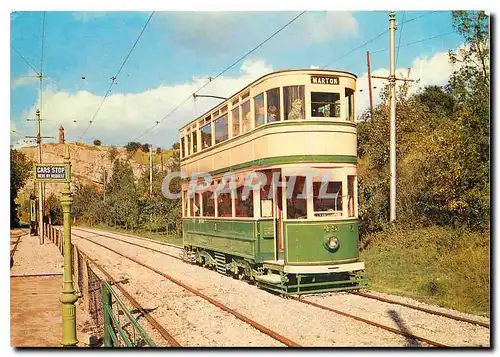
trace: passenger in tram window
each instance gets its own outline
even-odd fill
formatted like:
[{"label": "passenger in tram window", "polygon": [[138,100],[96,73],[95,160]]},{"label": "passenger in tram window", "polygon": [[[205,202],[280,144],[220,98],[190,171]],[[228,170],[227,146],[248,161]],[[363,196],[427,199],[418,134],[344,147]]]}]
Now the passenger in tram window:
[{"label": "passenger in tram window", "polygon": [[268,112],[268,122],[272,122],[279,121],[277,110],[276,106],[270,106]]},{"label": "passenger in tram window", "polygon": [[261,125],[265,124],[265,109],[263,106],[258,108],[258,112],[256,120],[255,127],[257,127]]},{"label": "passenger in tram window", "polygon": [[291,110],[288,116],[288,120],[304,119],[303,118],[303,114],[302,116],[303,110],[303,103],[301,99],[299,98],[298,98],[293,101]]}]

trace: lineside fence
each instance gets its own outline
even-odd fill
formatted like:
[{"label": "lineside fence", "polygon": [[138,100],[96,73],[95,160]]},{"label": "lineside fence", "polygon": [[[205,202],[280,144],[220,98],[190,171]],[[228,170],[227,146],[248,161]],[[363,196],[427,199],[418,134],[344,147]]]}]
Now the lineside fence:
[{"label": "lineside fence", "polygon": [[[136,347],[155,346],[151,339],[112,287],[114,282],[99,277],[106,273],[83,252],[76,246],[72,244],[71,248],[72,260],[72,274],[75,288],[85,311],[91,316],[93,324],[93,333],[103,340],[105,347]],[[62,256],[64,245],[64,234],[62,230],[44,222],[44,236],[57,246]]]}]

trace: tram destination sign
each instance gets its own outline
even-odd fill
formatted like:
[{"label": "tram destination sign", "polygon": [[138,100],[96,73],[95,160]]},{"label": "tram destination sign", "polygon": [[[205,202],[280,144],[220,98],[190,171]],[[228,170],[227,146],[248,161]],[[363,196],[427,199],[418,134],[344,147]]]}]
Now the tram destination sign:
[{"label": "tram destination sign", "polygon": [[337,76],[317,75],[311,75],[311,83],[314,84],[322,84],[335,85],[339,85],[339,77]]},{"label": "tram destination sign", "polygon": [[34,178],[36,181],[47,182],[60,183],[69,182],[69,164],[34,164]]}]

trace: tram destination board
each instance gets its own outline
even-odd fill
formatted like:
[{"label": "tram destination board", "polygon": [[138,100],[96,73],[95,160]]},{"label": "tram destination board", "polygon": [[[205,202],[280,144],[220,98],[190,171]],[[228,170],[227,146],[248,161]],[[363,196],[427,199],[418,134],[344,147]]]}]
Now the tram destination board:
[{"label": "tram destination board", "polygon": [[323,75],[311,75],[311,83],[314,84],[322,84],[335,85],[339,85],[339,77],[337,76]]},{"label": "tram destination board", "polygon": [[34,164],[34,179],[37,181],[58,183],[69,182],[69,173],[70,169],[68,164]]}]

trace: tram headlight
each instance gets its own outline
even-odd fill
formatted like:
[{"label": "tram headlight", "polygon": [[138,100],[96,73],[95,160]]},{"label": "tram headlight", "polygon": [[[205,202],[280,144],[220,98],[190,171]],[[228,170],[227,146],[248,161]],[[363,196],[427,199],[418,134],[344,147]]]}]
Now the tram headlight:
[{"label": "tram headlight", "polygon": [[339,242],[338,238],[334,237],[330,237],[328,241],[328,245],[330,249],[334,250],[338,248],[339,246]]}]

